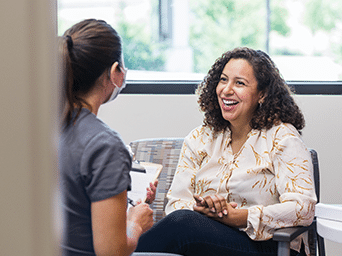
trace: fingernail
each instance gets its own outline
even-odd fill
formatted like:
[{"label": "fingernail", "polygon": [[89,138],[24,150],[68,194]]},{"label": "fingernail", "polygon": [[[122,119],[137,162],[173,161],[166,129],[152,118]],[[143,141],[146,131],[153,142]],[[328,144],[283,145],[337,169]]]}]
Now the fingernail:
[{"label": "fingernail", "polygon": [[223,215],[220,211],[220,213],[218,213],[218,215],[221,219],[223,216]]},{"label": "fingernail", "polygon": [[225,215],[228,215],[228,213],[226,209],[223,211],[224,216]]},{"label": "fingernail", "polygon": [[211,212],[215,213],[215,211],[216,213],[215,208],[211,208]]}]

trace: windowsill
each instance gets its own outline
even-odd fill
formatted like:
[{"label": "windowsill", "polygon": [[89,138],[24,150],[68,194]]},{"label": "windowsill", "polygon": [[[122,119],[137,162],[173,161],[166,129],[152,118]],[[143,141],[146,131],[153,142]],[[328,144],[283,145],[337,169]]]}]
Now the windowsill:
[{"label": "windowsill", "polygon": [[[196,89],[198,85],[202,80],[197,77],[194,79],[189,79],[192,77],[188,77],[188,79],[183,79],[186,77],[177,77],[175,76],[173,80],[166,80],[167,76],[162,77],[154,76],[156,77],[151,76],[149,80],[141,80],[145,77],[140,77],[140,80],[130,80],[132,77],[127,81],[127,86],[121,93],[128,94],[177,94],[175,95],[184,94],[194,94]],[[342,95],[342,81],[287,81],[288,84],[295,89],[295,94],[302,95]]]}]

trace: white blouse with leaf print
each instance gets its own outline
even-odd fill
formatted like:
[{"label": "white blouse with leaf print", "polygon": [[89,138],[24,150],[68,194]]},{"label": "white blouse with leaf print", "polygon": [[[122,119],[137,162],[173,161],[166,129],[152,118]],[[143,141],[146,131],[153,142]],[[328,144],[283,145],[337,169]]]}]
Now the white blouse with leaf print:
[{"label": "white blouse with leaf print", "polygon": [[[268,130],[252,130],[248,135],[248,139],[237,154],[232,154],[230,130],[214,135],[212,129],[206,126],[197,127],[185,138],[176,172],[167,197],[169,201],[166,207],[166,214],[179,209],[192,209],[195,202],[192,195],[197,194],[203,197],[217,193],[227,198],[227,202],[236,202],[239,208],[248,209],[247,228],[241,229],[246,232],[252,240],[267,240],[272,238],[274,230],[282,227],[299,226],[305,226],[311,224],[314,216],[314,207],[316,202],[311,155],[301,139],[297,130],[290,124],[282,123]],[[290,244],[292,249],[299,250],[303,238],[308,253],[307,235],[298,238]]]}]

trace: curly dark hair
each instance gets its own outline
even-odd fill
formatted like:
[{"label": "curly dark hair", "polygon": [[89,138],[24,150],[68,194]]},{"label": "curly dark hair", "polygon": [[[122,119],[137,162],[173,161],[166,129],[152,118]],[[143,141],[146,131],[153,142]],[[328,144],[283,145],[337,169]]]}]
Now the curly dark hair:
[{"label": "curly dark hair", "polygon": [[204,79],[199,85],[196,92],[199,96],[198,102],[202,111],[204,112],[204,125],[213,128],[214,132],[219,132],[225,130],[231,123],[223,118],[216,93],[216,88],[219,82],[223,70],[226,64],[232,59],[244,59],[249,62],[253,68],[256,79],[258,83],[257,87],[259,91],[263,92],[264,98],[263,104],[256,109],[250,123],[251,128],[260,130],[264,128],[269,129],[280,122],[292,124],[299,132],[303,129],[305,125],[304,116],[292,97],[292,91],[281,76],[277,67],[267,54],[260,50],[254,50],[246,47],[242,47],[226,52],[219,58],[215,62]]}]

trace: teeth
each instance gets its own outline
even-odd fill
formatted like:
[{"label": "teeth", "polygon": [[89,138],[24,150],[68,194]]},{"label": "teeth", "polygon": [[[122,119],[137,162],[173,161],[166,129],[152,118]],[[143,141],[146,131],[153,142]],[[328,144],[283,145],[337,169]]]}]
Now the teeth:
[{"label": "teeth", "polygon": [[226,105],[233,105],[239,103],[237,101],[231,100],[224,100],[223,98],[223,103]]}]

